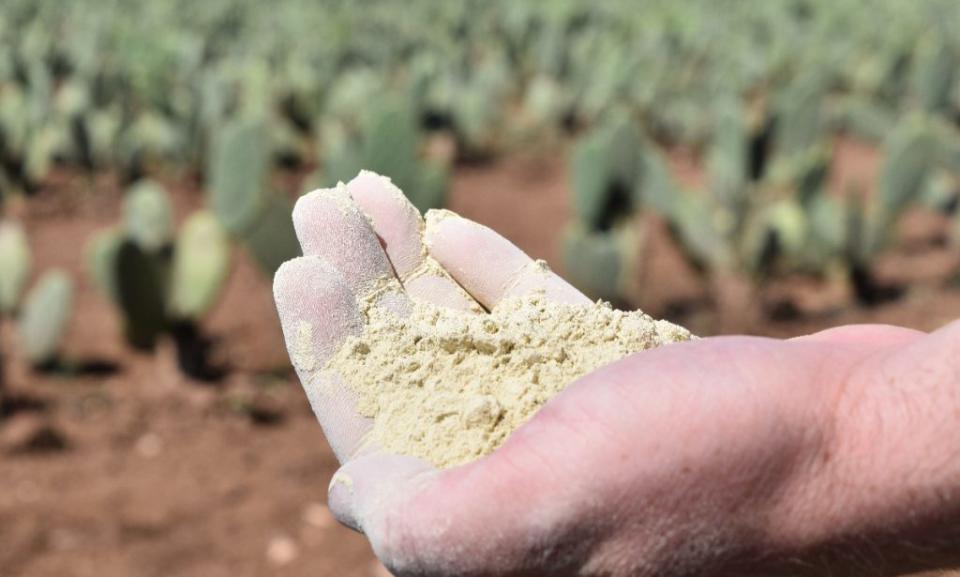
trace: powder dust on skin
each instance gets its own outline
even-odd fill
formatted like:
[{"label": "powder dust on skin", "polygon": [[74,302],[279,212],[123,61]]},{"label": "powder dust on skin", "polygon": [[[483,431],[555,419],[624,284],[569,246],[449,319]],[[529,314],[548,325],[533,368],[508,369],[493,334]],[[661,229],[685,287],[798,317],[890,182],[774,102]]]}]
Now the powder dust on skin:
[{"label": "powder dust on skin", "polygon": [[383,306],[364,306],[367,325],[361,335],[348,337],[324,368],[338,375],[357,394],[359,412],[374,422],[367,441],[391,453],[420,457],[442,469],[469,462],[495,450],[549,399],[578,378],[602,366],[639,351],[692,338],[686,329],[638,312],[621,312],[602,302],[589,305],[558,304],[536,294],[504,300],[487,315],[460,311],[417,302],[407,314],[398,314]]}]

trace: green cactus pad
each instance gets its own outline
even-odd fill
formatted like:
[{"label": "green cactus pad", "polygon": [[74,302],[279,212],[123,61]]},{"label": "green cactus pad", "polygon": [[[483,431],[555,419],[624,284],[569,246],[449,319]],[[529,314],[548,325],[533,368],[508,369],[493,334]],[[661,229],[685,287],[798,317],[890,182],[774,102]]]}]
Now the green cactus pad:
[{"label": "green cactus pad", "polygon": [[638,241],[634,227],[635,223],[631,220],[610,231],[592,233],[580,226],[575,225],[567,228],[563,238],[563,249],[564,267],[571,282],[589,296],[623,304],[630,299],[627,288],[635,269]]},{"label": "green cactus pad", "polygon": [[755,274],[768,272],[775,260],[785,260],[789,262],[798,262],[806,246],[808,235],[808,221],[802,205],[794,199],[784,199],[773,203],[763,212],[758,227],[748,231],[745,240],[742,259],[747,270]]},{"label": "green cactus pad", "polygon": [[829,109],[829,124],[835,130],[844,131],[865,141],[877,143],[882,142],[896,124],[897,111],[877,102],[863,98],[855,97],[838,98],[833,101]]},{"label": "green cactus pad", "polygon": [[222,127],[214,137],[207,174],[208,182],[208,203],[222,224],[231,234],[242,236],[257,222],[264,207],[269,173],[269,141],[265,122],[260,118],[233,120]]},{"label": "green cactus pad", "polygon": [[733,265],[734,259],[730,245],[721,232],[708,204],[688,192],[680,192],[676,198],[673,211],[667,217],[671,229],[695,264],[722,270],[728,269]]},{"label": "green cactus pad", "polygon": [[918,43],[912,65],[912,91],[913,99],[919,107],[931,113],[943,112],[949,109],[956,79],[957,55],[953,46],[944,40],[943,36],[932,34],[921,37]]},{"label": "green cactus pad", "polygon": [[170,313],[181,319],[198,319],[214,305],[229,271],[230,259],[230,242],[227,234],[214,215],[207,211],[198,211],[191,215],[184,224],[178,236],[175,248],[169,299]]},{"label": "green cactus pad", "polygon": [[840,200],[826,194],[820,194],[809,202],[807,208],[807,245],[804,251],[804,260],[806,265],[815,272],[824,272],[831,266],[832,262],[842,261],[847,240],[847,231],[845,227],[845,209]]},{"label": "green cactus pad", "polygon": [[640,202],[665,218],[669,219],[671,214],[678,210],[682,201],[682,193],[678,188],[665,159],[660,151],[652,146],[645,146],[642,155],[642,183],[635,193]]},{"label": "green cactus pad", "polygon": [[800,76],[791,84],[778,102],[775,134],[777,158],[787,158],[803,153],[818,142],[821,136],[822,109],[823,91],[821,75],[813,72]]},{"label": "green cactus pad", "polygon": [[25,233],[20,224],[9,221],[0,222],[0,314],[8,314],[16,307],[30,272],[31,262],[30,252]]},{"label": "green cactus pad", "polygon": [[152,181],[141,181],[133,186],[128,192],[124,204],[124,226],[127,236],[141,247],[144,251],[153,252],[161,250],[169,245],[173,238],[174,231],[173,214],[168,195],[165,189],[157,183]]},{"label": "green cactus pad", "polygon": [[640,181],[642,169],[640,155],[643,145],[642,139],[630,118],[624,115],[616,117],[581,140],[574,150],[571,166],[572,174],[574,209],[580,221],[592,230],[609,229],[621,216],[617,212],[630,212]]},{"label": "green cactus pad", "polygon": [[69,276],[64,272],[54,270],[44,274],[27,296],[18,324],[20,345],[25,357],[34,365],[42,365],[55,359],[69,321],[72,308],[73,294],[73,285]]},{"label": "green cactus pad", "polygon": [[889,136],[884,149],[885,157],[878,187],[878,198],[883,213],[888,220],[896,218],[907,204],[919,198],[925,188],[926,180],[937,157],[937,138],[922,119],[909,117]]},{"label": "green cactus pad", "polygon": [[572,168],[573,208],[579,220],[588,226],[595,227],[599,225],[604,207],[606,203],[609,168],[609,160],[607,156],[607,147],[604,138],[588,138],[577,143],[573,153]]},{"label": "green cactus pad", "polygon": [[401,190],[411,190],[417,185],[419,166],[418,156],[421,143],[414,108],[405,98],[387,98],[361,116],[361,155],[365,169],[389,176]]},{"label": "green cactus pad", "polygon": [[713,196],[732,211],[738,211],[747,193],[748,165],[747,151],[748,137],[743,111],[739,101],[734,98],[718,105],[713,139],[711,140],[708,159],[708,173]]}]

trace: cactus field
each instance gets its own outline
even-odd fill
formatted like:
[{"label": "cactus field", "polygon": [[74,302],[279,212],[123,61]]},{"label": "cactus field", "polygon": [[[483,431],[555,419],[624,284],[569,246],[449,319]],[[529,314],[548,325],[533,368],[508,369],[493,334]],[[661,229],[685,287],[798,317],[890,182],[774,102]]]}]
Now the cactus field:
[{"label": "cactus field", "polygon": [[335,468],[287,359],[271,295],[271,279],[282,262],[300,254],[290,215],[298,196],[369,169],[390,176],[419,209],[446,207],[494,228],[591,296],[677,322],[702,335],[739,332],[784,337],[853,322],[883,322],[930,330],[960,316],[960,4],[954,0],[651,0],[647,1],[387,0],[165,0],[3,0],[0,4],[0,480],[0,541],[0,576],[378,575],[364,540],[335,525],[322,503],[323,488],[303,486]]}]

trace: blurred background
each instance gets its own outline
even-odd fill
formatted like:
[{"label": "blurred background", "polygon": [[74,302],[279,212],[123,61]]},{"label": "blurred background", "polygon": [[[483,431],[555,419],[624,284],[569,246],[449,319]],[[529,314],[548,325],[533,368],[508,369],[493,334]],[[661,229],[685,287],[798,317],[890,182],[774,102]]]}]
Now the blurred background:
[{"label": "blurred background", "polygon": [[289,214],[297,195],[371,169],[392,177],[420,208],[446,207],[493,227],[592,295],[686,325],[700,335],[738,332],[789,337],[844,323],[887,322],[931,331],[960,315],[960,84],[956,33],[960,4],[952,0],[678,0],[618,1],[164,0],[3,0],[0,9],[0,572],[5,576],[370,576],[382,574],[363,539],[336,525],[324,504],[327,483],[336,465],[288,363],[272,301],[271,277],[281,262],[298,254]]}]

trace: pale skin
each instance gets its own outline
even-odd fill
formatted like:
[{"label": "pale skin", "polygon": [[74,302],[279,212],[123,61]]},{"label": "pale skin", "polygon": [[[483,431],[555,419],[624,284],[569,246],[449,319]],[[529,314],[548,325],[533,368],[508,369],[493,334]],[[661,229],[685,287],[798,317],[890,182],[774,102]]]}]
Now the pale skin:
[{"label": "pale skin", "polygon": [[[288,345],[321,424],[343,467],[330,484],[329,505],[338,519],[365,534],[382,562],[397,576],[610,576],[890,575],[955,566],[960,557],[960,324],[954,323],[930,334],[889,326],[846,326],[790,340],[737,337],[708,338],[640,353],[586,375],[550,402],[493,454],[461,467],[439,471],[416,459],[383,453],[361,442],[370,424],[352,409],[351,393],[334,377],[315,372],[346,335],[363,329],[357,306],[385,275],[400,277],[381,301],[402,313],[407,302],[419,300],[462,309],[490,308],[503,298],[538,290],[562,302],[590,302],[557,275],[532,275],[529,257],[492,230],[461,218],[433,219],[423,232],[414,209],[386,181],[367,173],[343,190],[305,196],[293,216],[306,256],[286,264],[277,274],[275,292]],[[423,274],[423,258],[431,257],[450,275]]]}]

